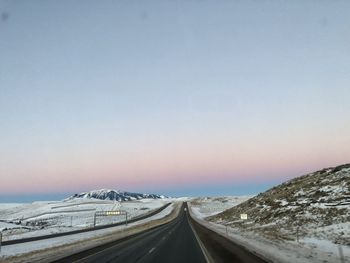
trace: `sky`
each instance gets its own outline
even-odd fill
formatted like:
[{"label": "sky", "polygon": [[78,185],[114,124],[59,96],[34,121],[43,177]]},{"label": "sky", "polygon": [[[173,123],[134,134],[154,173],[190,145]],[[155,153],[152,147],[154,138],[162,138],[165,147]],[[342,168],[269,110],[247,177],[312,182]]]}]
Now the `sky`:
[{"label": "sky", "polygon": [[184,195],[228,195],[257,193],[279,183],[312,171],[349,162],[350,158],[350,1],[206,1],[66,1],[8,1],[0,0],[0,201],[57,198],[72,193],[102,188],[158,193],[177,196]]}]

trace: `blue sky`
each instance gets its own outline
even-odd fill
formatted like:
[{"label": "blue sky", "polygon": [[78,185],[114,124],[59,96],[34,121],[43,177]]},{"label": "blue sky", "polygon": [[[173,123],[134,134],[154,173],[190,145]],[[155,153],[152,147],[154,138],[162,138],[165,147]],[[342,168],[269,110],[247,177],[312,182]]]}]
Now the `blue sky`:
[{"label": "blue sky", "polygon": [[350,155],[350,88],[350,30],[349,1],[343,1],[57,1],[0,1],[0,44],[0,176],[2,180],[0,191],[5,194],[30,194],[68,193],[102,187],[180,193],[185,185],[188,193],[195,192],[199,194],[228,192],[224,185],[237,185],[246,184],[247,193],[257,183],[270,185],[313,170],[348,162]]}]

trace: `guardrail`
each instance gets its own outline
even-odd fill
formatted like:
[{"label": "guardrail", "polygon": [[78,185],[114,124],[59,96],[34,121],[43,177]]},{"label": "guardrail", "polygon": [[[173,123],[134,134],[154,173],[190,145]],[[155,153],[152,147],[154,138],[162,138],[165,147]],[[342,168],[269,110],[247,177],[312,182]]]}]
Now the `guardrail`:
[{"label": "guardrail", "polygon": [[[126,223],[124,222],[119,222],[114,224],[106,225],[102,225],[83,229],[64,232],[47,235],[45,235],[34,237],[30,237],[26,238],[3,241],[2,244],[3,246],[16,244],[34,241],[64,236],[93,231],[101,229],[104,229],[113,227],[123,225]],[[160,212],[170,205],[172,203],[167,203],[167,204],[145,215],[142,215],[132,219],[128,220],[128,223],[131,223],[145,219],[154,215]]]}]

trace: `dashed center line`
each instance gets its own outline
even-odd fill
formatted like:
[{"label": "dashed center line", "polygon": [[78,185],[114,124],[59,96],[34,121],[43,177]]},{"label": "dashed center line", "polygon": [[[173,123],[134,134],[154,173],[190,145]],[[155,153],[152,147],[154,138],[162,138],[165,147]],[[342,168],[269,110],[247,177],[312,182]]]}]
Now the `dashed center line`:
[{"label": "dashed center line", "polygon": [[148,253],[150,254],[151,253],[155,250],[155,247],[151,248],[153,249],[150,249]]}]

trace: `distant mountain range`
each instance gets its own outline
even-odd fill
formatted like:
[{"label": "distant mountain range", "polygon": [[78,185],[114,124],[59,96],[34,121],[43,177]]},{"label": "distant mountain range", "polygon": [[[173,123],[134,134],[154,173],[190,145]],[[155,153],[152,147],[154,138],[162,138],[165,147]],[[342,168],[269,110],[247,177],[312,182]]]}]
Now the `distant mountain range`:
[{"label": "distant mountain range", "polygon": [[94,190],[77,194],[75,194],[67,199],[83,198],[94,199],[106,200],[127,201],[137,200],[144,199],[160,199],[167,198],[167,197],[163,195],[151,194],[135,193],[116,190],[105,189],[102,189],[98,190]]}]

